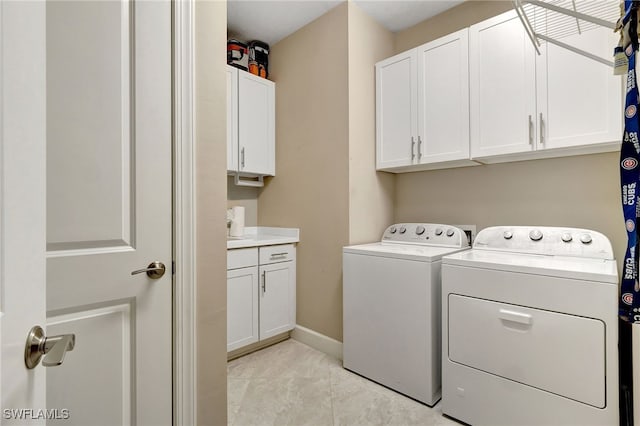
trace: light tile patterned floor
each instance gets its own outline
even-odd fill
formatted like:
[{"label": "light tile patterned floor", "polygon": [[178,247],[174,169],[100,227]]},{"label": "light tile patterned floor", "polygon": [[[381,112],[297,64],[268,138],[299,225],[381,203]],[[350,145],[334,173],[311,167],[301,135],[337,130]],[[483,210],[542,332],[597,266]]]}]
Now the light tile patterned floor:
[{"label": "light tile patterned floor", "polygon": [[421,425],[426,426],[460,426],[456,422],[443,416],[438,404],[433,409],[343,369],[340,361],[292,339],[281,343],[232,361],[228,365],[228,424],[234,426],[283,425],[300,426],[330,426],[334,425],[355,426],[383,425],[396,426]]}]

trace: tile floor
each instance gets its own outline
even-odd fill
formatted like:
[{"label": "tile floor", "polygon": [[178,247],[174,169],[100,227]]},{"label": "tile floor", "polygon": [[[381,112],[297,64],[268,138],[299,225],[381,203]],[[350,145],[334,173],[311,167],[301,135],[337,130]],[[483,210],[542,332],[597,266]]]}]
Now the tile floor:
[{"label": "tile floor", "polygon": [[410,399],[343,369],[340,361],[294,340],[290,339],[281,343],[232,361],[228,365],[228,424],[234,426],[283,425],[300,426],[306,425],[315,426],[335,425],[356,426],[382,425],[403,426],[415,425],[434,426],[460,426],[457,422],[443,416],[438,404],[433,409]]}]

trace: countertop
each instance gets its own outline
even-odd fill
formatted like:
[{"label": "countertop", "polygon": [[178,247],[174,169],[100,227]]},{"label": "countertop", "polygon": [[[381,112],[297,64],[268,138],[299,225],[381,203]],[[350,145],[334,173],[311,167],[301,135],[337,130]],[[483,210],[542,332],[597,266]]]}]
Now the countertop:
[{"label": "countertop", "polygon": [[232,249],[254,247],[271,245],[295,243],[299,243],[299,229],[295,228],[261,227],[245,227],[245,233],[243,237],[227,237],[227,249]]}]

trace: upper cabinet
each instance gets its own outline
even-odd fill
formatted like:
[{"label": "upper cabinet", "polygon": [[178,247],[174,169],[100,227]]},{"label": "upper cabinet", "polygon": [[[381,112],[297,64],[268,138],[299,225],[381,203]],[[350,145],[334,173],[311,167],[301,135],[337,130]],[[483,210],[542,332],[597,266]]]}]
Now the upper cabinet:
[{"label": "upper cabinet", "polygon": [[[542,133],[537,138],[537,149],[548,149],[563,148],[609,143],[616,150],[619,146],[623,130],[623,83],[625,79],[618,75],[614,76],[611,68],[600,63],[570,51],[546,42],[541,48],[542,55],[537,57],[536,70],[537,81],[538,131]],[[602,57],[611,57],[613,47],[617,45],[619,35],[606,28],[600,27],[562,39],[563,42],[594,53]]]},{"label": "upper cabinet", "polygon": [[420,164],[433,164],[451,162],[452,165],[463,165],[469,158],[469,101],[468,30],[464,29],[423,45],[417,48],[418,62],[418,135],[420,146]]},{"label": "upper cabinet", "polygon": [[[376,63],[376,170],[396,172],[423,170],[510,161],[614,151],[618,149],[622,133],[623,79],[614,75],[610,67],[553,44],[543,43],[537,54],[514,10]],[[617,43],[616,34],[604,28],[597,28],[562,38],[562,42],[604,57],[610,56]]]},{"label": "upper cabinet", "polygon": [[390,171],[421,170],[476,164],[469,161],[468,44],[468,30],[465,29],[380,62],[376,66],[376,131],[377,169]]},{"label": "upper cabinet", "polygon": [[384,169],[412,165],[416,158],[417,128],[417,55],[415,49],[387,59],[376,64],[376,129],[377,169]]},{"label": "upper cabinet", "polygon": [[[483,162],[492,162],[610,151],[618,147],[622,132],[622,82],[620,76],[614,76],[611,68],[566,49],[547,43],[543,43],[540,56],[536,54],[515,12],[509,12],[470,27],[470,55],[471,157]],[[564,38],[562,42],[595,52],[604,57],[609,56],[617,42],[615,35],[606,29],[595,29]]]},{"label": "upper cabinet", "polygon": [[471,151],[472,158],[524,152],[533,150],[536,114],[535,55],[533,46],[517,16],[510,12],[469,27],[470,45],[469,49],[470,65]]},{"label": "upper cabinet", "polygon": [[228,173],[234,173],[244,176],[275,176],[275,83],[227,65],[227,161]]}]

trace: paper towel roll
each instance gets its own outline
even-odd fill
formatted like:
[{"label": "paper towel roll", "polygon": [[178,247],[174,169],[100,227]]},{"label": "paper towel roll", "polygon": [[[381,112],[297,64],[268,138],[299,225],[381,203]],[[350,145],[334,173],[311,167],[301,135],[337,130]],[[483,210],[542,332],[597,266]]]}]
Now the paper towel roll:
[{"label": "paper towel roll", "polygon": [[244,235],[245,213],[245,208],[241,206],[233,206],[232,209],[232,215],[230,231],[230,237],[241,237]]}]

